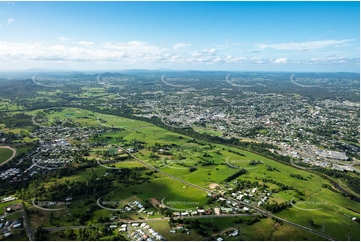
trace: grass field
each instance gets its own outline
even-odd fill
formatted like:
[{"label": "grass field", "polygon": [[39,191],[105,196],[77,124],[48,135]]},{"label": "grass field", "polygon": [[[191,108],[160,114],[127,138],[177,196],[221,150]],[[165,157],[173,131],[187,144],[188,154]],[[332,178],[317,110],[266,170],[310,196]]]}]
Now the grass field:
[{"label": "grass field", "polygon": [[6,148],[0,147],[0,164],[8,159],[12,156],[13,152],[12,150]]}]

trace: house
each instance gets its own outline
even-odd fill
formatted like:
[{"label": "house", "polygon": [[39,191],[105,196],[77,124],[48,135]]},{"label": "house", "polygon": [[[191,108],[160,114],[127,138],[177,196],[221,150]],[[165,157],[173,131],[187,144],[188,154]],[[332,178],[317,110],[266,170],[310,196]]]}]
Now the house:
[{"label": "house", "polygon": [[176,230],[170,230],[170,233],[174,233],[172,234],[176,233]]},{"label": "house", "polygon": [[121,229],[120,227],[119,232],[123,232],[127,231],[127,228],[125,227],[122,228]]},{"label": "house", "polygon": [[140,226],[139,225],[139,223],[132,223],[131,226],[136,227]]},{"label": "house", "polygon": [[118,227],[115,225],[110,225],[110,229],[114,229]]},{"label": "house", "polygon": [[223,239],[224,238],[221,237],[217,238],[217,241],[223,241]]},{"label": "house", "polygon": [[162,240],[164,238],[160,235],[157,235],[155,236],[157,240]]},{"label": "house", "polygon": [[230,236],[237,236],[238,234],[238,230],[236,230],[229,235]]},{"label": "house", "polygon": [[176,228],[179,230],[180,229],[184,229],[184,226],[181,224],[179,224],[179,226],[178,224]]},{"label": "house", "polygon": [[184,216],[188,216],[189,215],[188,212],[182,212],[181,215]]},{"label": "house", "polygon": [[6,237],[7,237],[11,235],[13,233],[10,232],[8,232],[3,235]]},{"label": "house", "polygon": [[21,227],[22,224],[20,223],[15,223],[17,224],[13,224],[12,226],[14,229],[17,228]]},{"label": "house", "polygon": [[233,209],[234,208],[229,208],[221,207],[221,212],[224,213],[232,213]]}]

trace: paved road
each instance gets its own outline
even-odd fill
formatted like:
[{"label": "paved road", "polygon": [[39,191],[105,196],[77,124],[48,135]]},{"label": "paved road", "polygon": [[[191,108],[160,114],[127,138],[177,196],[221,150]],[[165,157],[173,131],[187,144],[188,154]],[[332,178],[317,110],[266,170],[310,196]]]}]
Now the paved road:
[{"label": "paved road", "polygon": [[0,165],[1,166],[5,164],[15,157],[15,156],[17,152],[15,151],[17,150],[9,146],[0,146],[0,148],[3,148],[12,150],[12,152],[13,152],[11,157],[10,158],[6,160],[2,163]]},{"label": "paved road", "polygon": [[[183,216],[185,217],[180,216],[174,217],[174,219],[183,218],[199,218],[226,217],[233,217],[252,216],[258,216],[258,214],[224,214],[222,215],[207,215],[187,216]],[[132,223],[139,223],[153,221],[168,220],[171,218],[169,217],[162,217],[162,218],[142,219],[136,220],[132,220],[120,219],[116,221],[103,223],[106,224],[113,224],[117,222],[127,223],[131,222]],[[88,227],[89,226],[84,225],[81,225],[77,226],[69,226],[49,227],[43,227],[44,230],[49,231],[56,231],[65,230],[69,228],[72,229],[80,229]]]},{"label": "paved road", "polygon": [[24,221],[24,228],[26,229],[27,233],[28,236],[30,241],[34,241],[35,240],[32,229],[30,225],[29,220],[25,211],[23,210],[21,210],[21,211],[23,215]]},{"label": "paved road", "polygon": [[36,122],[35,119],[36,115],[35,115],[32,117],[32,121],[34,125],[44,128],[50,128],[52,127],[42,125],[42,124]]},{"label": "paved road", "polygon": [[50,232],[55,231],[59,231],[69,229],[67,228],[74,229],[82,229],[88,227],[86,226],[63,226],[61,227],[43,227],[43,230],[50,231]]}]

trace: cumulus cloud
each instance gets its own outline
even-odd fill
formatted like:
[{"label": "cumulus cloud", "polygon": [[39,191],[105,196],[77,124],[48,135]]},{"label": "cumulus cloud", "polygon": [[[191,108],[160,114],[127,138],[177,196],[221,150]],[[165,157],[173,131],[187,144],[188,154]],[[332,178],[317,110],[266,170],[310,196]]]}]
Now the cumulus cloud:
[{"label": "cumulus cloud", "polygon": [[319,41],[299,42],[300,43],[292,42],[288,43],[270,44],[258,43],[254,45],[258,48],[263,49],[269,48],[279,50],[301,50],[319,49],[332,46],[336,47],[336,46],[345,44],[349,42],[354,41],[354,39],[345,39],[343,40],[323,40]]},{"label": "cumulus cloud", "polygon": [[13,18],[9,18],[7,22],[7,25],[9,25],[15,22]]}]

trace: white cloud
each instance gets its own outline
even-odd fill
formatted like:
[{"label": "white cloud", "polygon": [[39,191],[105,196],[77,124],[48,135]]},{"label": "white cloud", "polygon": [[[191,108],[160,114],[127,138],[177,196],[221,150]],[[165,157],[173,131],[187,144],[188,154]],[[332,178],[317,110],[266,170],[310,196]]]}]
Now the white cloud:
[{"label": "white cloud", "polygon": [[212,49],[204,49],[197,53],[212,55],[215,54],[218,50],[214,48],[210,48]]},{"label": "white cloud", "polygon": [[61,42],[65,42],[73,39],[71,38],[69,38],[62,36],[58,38]]},{"label": "white cloud", "polygon": [[174,50],[181,48],[189,46],[191,46],[191,44],[183,43],[177,43],[173,45],[173,49],[176,49]]},{"label": "white cloud", "polygon": [[7,25],[9,25],[13,23],[14,21],[15,23],[14,19],[10,18],[9,18],[7,22]]},{"label": "white cloud", "polygon": [[121,42],[117,43],[111,42],[106,42],[98,44],[89,41],[69,42],[65,42],[55,44],[51,44],[42,42],[28,43],[6,42],[0,42],[0,61],[18,62],[31,61],[35,63],[38,61],[43,61],[47,63],[61,63],[66,64],[87,63],[95,66],[101,63],[110,63],[122,65],[131,63],[141,68],[146,65],[151,66],[157,66],[165,64],[171,64],[175,66],[195,65],[213,65],[217,67],[221,65],[240,65],[247,64],[262,65],[267,64],[271,65],[288,64],[309,65],[313,64],[328,65],[354,65],[359,63],[359,58],[350,58],[331,56],[321,59],[314,58],[290,59],[285,56],[280,57],[245,56],[241,56],[241,53],[235,54],[223,53],[214,48],[207,49],[191,52],[180,52],[173,49],[166,49],[140,41]]},{"label": "white cloud", "polygon": [[285,57],[281,58],[279,58],[275,60],[274,59],[274,63],[278,64],[287,63],[287,58]]},{"label": "white cloud", "polygon": [[355,39],[345,39],[343,40],[329,40],[313,41],[296,43],[296,42],[285,43],[273,44],[269,44],[259,43],[255,44],[256,47],[262,49],[270,48],[278,50],[302,50],[319,49],[332,46],[336,46],[343,45],[354,40]]},{"label": "white cloud", "polygon": [[88,41],[81,41],[77,42],[77,44],[85,46],[90,46],[94,44],[94,42]]}]

